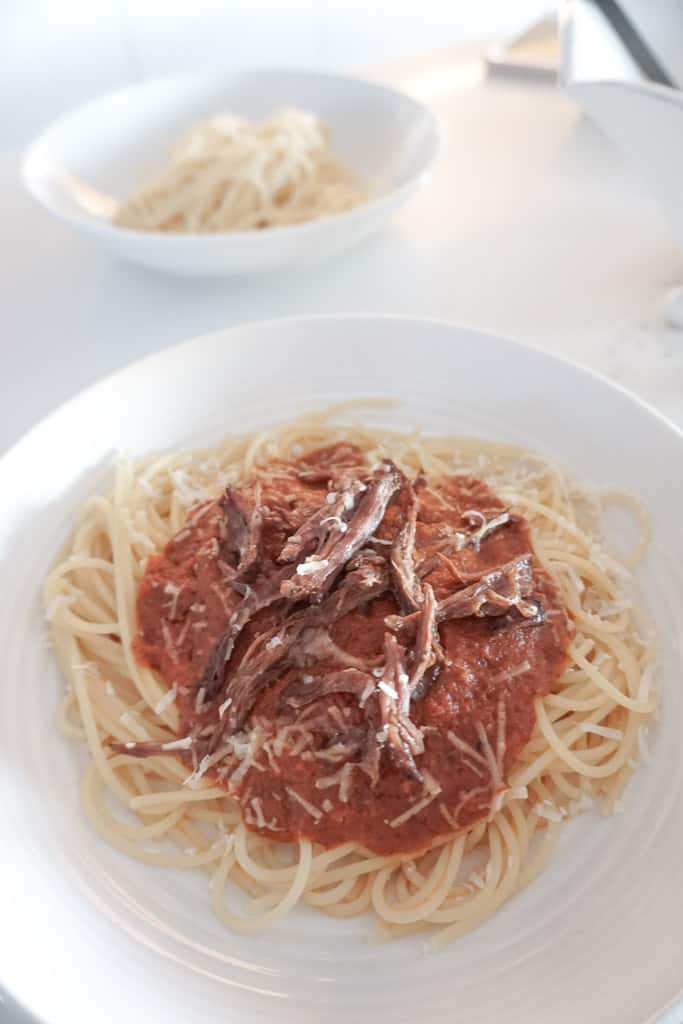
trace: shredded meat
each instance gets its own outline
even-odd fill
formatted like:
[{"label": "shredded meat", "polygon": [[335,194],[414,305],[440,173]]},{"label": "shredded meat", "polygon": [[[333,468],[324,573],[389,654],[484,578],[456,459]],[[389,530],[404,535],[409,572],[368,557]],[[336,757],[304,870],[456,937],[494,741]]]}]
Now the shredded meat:
[{"label": "shredded meat", "polygon": [[382,520],[389,503],[401,486],[402,476],[389,464],[386,468],[374,473],[344,533],[334,532],[320,548],[318,553],[297,566],[297,572],[282,583],[281,592],[283,596],[295,600],[321,601],[343,568],[363,546]]},{"label": "shredded meat", "polygon": [[393,585],[403,611],[408,613],[417,611],[422,598],[421,588],[416,576],[414,557],[415,538],[418,509],[418,499],[411,481],[406,481],[402,490],[408,497],[408,507],[405,520],[392,545],[389,558]]},{"label": "shredded meat", "polygon": [[249,509],[240,491],[228,485],[219,501],[224,517],[225,536],[224,551],[228,558],[234,560],[236,575],[244,581],[257,568],[259,557],[263,523],[263,509],[261,501],[261,484],[257,482],[254,489],[253,507]]},{"label": "shredded meat", "polygon": [[[441,661],[443,657],[438,633],[436,616],[437,604],[432,588],[427,583],[423,589],[423,597],[422,608],[418,613],[419,617],[415,647],[409,677],[408,688],[411,699],[415,694],[419,686],[423,695],[425,689],[423,685],[426,673],[434,666],[437,661]],[[429,681],[433,682],[434,676]]]},{"label": "shredded meat", "polygon": [[295,561],[319,549],[323,543],[333,536],[335,540],[348,531],[348,521],[356,505],[360,493],[365,490],[365,486],[360,480],[356,480],[347,488],[339,492],[330,492],[327,497],[325,503],[310,516],[293,535],[289,537],[277,560],[285,563]]},{"label": "shredded meat", "polygon": [[[380,595],[388,586],[388,572],[384,561],[372,552],[364,552],[355,559],[336,591],[322,605],[305,607],[284,618],[283,623],[253,640],[233,674],[226,670],[226,637],[230,637],[230,629],[221,639],[211,659],[213,666],[222,659],[221,677],[224,681],[219,691],[211,694],[215,705],[231,697],[230,711],[220,732],[221,736],[235,731],[241,727],[262,689],[287,662],[293,647],[307,630],[329,626],[346,614]],[[216,737],[213,750],[220,740]]]},{"label": "shredded meat", "polygon": [[411,720],[408,713],[410,700],[409,679],[404,662],[404,652],[391,632],[386,632],[385,637],[385,667],[383,677],[386,689],[380,688],[380,695],[379,699],[382,722],[391,753],[397,765],[414,778],[422,778],[414,760],[424,749],[421,730]]},{"label": "shredded meat", "polygon": [[222,634],[208,659],[197,688],[203,687],[209,700],[221,690],[226,668],[231,658],[238,638],[246,626],[256,614],[281,599],[280,589],[283,581],[293,570],[292,566],[287,566],[257,578],[251,585],[232,581],[231,586],[244,597],[237,610],[232,617],[228,629]]},{"label": "shredded meat", "polygon": [[[466,618],[472,616],[480,618],[502,616],[514,609],[525,619],[537,618],[540,609],[537,603],[527,600],[533,590],[532,556],[528,554],[519,557],[501,567],[482,575],[479,580],[439,602],[436,608],[435,615],[437,624],[449,619]],[[387,616],[386,626],[402,638],[413,635],[420,620],[420,612],[407,616]]]},{"label": "shredded meat", "polygon": [[347,668],[342,670],[330,672],[326,675],[307,683],[299,680],[289,685],[283,692],[281,696],[281,706],[289,705],[295,708],[300,708],[317,700],[335,693],[350,693],[360,699],[369,684],[374,688],[373,676],[356,668]]}]

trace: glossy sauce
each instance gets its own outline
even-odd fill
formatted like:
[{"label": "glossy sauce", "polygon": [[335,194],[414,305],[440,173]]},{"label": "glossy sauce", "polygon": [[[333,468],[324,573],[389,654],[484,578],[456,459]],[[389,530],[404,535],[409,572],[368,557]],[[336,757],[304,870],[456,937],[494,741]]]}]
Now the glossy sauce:
[{"label": "glossy sauce", "polygon": [[[379,779],[374,788],[359,767],[350,769],[344,801],[338,783],[327,784],[344,766],[329,760],[323,751],[349,730],[368,724],[381,728],[376,701],[370,699],[362,709],[355,695],[337,693],[307,706],[308,736],[294,728],[295,712],[282,706],[281,692],[289,683],[353,663],[383,665],[384,617],[399,611],[390,592],[332,625],[328,637],[314,637],[307,664],[290,666],[262,692],[246,724],[276,738],[230,789],[239,800],[247,826],[284,842],[305,836],[329,848],[351,840],[382,854],[420,851],[435,839],[488,815],[494,795],[489,771],[449,739],[449,731],[482,757],[479,722],[495,750],[501,706],[504,710],[504,748],[500,750],[503,775],[507,777],[535,724],[534,699],[548,693],[564,666],[572,628],[554,584],[535,562],[533,596],[544,607],[545,621],[534,625],[509,618],[468,618],[443,622],[438,629],[447,660],[425,697],[411,702],[411,719],[424,730],[424,752],[418,766],[428,784],[411,777],[395,765],[386,748],[382,750]],[[220,511],[214,503],[193,510],[184,529],[159,554],[150,558],[138,594],[138,634],[134,645],[138,659],[157,671],[169,685],[176,685],[181,737],[198,721],[197,686],[206,662],[242,598],[226,584],[219,557]],[[414,562],[428,558],[454,531],[463,530],[463,511],[479,510],[489,518],[504,507],[483,482],[460,475],[428,487],[423,481],[414,485],[419,501]],[[271,510],[264,533],[265,558],[275,558],[289,535],[324,502],[328,484],[290,477],[291,467],[279,465],[261,479],[263,504]],[[483,541],[479,551],[469,547],[441,559],[424,578],[440,600],[465,586],[458,573],[480,574],[533,550],[527,522],[515,518]],[[237,665],[252,638],[279,621],[281,602],[256,614],[238,641],[231,665]],[[374,537],[392,540],[405,518],[402,495],[390,505]],[[229,787],[229,776],[211,769],[210,781]],[[323,468],[335,453],[324,448],[314,458]],[[424,801],[417,813],[406,814]]]}]

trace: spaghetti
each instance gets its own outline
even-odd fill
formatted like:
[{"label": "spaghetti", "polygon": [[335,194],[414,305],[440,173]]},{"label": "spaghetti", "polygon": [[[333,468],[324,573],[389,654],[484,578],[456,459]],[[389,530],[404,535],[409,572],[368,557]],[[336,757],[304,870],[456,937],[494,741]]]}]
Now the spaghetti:
[{"label": "spaghetti", "polygon": [[[258,436],[232,437],[211,449],[119,464],[112,493],[87,500],[67,553],[45,582],[45,601],[55,647],[69,686],[58,713],[63,733],[86,744],[91,757],[82,782],[83,807],[104,839],[144,863],[208,870],[213,910],[232,929],[252,933],[272,925],[301,901],[339,918],[374,910],[376,938],[389,938],[428,928],[436,948],[477,926],[542,870],[551,855],[560,822],[600,801],[607,812],[619,811],[630,773],[645,753],[645,730],[657,703],[650,632],[629,598],[629,569],[606,552],[599,538],[601,499],[576,490],[556,466],[535,455],[491,442],[394,434],[357,425],[336,427],[328,410]],[[401,533],[411,515],[402,503],[412,480],[425,514],[417,522],[416,559],[436,545],[438,570],[423,557],[418,575],[423,594],[434,591],[439,640],[432,634],[434,659],[409,702],[408,722],[398,717],[399,691],[415,669],[419,644],[411,624],[428,614],[424,602],[382,610],[395,639],[371,668],[365,652],[334,631],[310,647],[313,668],[293,657],[264,681],[243,719],[236,718],[235,689],[211,695],[206,671],[190,691],[181,669],[187,642],[178,632],[211,632],[211,614],[230,621],[240,583],[224,610],[183,610],[182,575],[170,586],[169,566],[182,567],[182,545],[197,542],[197,523],[208,523],[226,492],[238,497],[281,476],[283,489],[310,488],[319,450],[362,452],[364,469],[342,464],[344,488],[357,481],[360,502],[374,474],[398,473],[403,481],[388,506]],[[472,683],[477,700],[470,719],[455,716],[446,730],[433,727],[457,643],[495,630],[495,643],[527,651],[499,673]],[[396,793],[395,813],[378,823],[368,778],[354,794],[356,768],[367,748],[344,748],[345,738],[368,719],[383,760],[380,781]],[[533,544],[534,583],[511,597],[506,582],[483,571],[478,558],[496,560],[504,544],[528,545],[527,522]],[[341,670],[353,694],[323,688],[311,702],[300,703],[321,663],[332,664],[345,650],[353,662]],[[327,731],[323,747],[307,738],[297,716],[318,708],[340,719],[336,736]],[[246,639],[276,656],[276,636],[290,643],[292,626],[287,617],[267,622]],[[388,513],[365,539],[376,551],[399,551]],[[156,577],[167,611],[145,635],[145,607]],[[321,568],[310,554],[290,564],[298,588]],[[352,534],[362,510],[358,503],[326,528]],[[316,603],[318,618],[355,569],[352,563]],[[480,503],[463,517],[458,497],[465,482]],[[156,640],[173,642],[155,668],[149,667]],[[404,651],[406,673],[388,671],[393,649]],[[477,607],[468,573],[485,582],[486,596]],[[442,504],[457,504],[461,524],[454,532],[450,510],[435,511]],[[448,596],[440,570],[461,576]],[[448,622],[455,600],[471,617]],[[302,758],[311,789],[294,773]],[[439,767],[444,761],[442,743],[451,745],[447,772]],[[365,672],[375,681],[366,694],[360,683]],[[631,504],[647,536],[647,523],[638,505]],[[290,555],[301,541],[296,532],[287,541]],[[424,735],[423,746],[411,746],[415,729]],[[497,629],[500,597],[509,600]],[[330,841],[316,839],[316,829],[328,829]],[[287,734],[267,733],[284,721]],[[305,648],[313,640],[307,619]],[[574,626],[566,631],[565,607]]]},{"label": "spaghetti", "polygon": [[114,221],[121,227],[150,231],[201,233],[256,230],[281,225],[297,224],[349,210],[367,200],[366,190],[356,176],[334,155],[327,126],[315,114],[290,108],[261,123],[253,123],[229,114],[218,115],[196,124],[170,152],[169,164],[155,178],[143,185],[121,204]]}]

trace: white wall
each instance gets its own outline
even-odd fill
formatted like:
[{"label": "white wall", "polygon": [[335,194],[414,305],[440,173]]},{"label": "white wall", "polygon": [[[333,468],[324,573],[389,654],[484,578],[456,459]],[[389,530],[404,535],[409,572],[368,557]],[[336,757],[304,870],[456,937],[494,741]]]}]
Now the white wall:
[{"label": "white wall", "polygon": [[0,0],[0,149],[21,146],[57,114],[98,93],[146,76],[211,66],[302,66],[334,69],[375,64],[402,55],[482,37],[505,36],[517,30],[552,5],[552,0],[223,0],[221,0]]}]

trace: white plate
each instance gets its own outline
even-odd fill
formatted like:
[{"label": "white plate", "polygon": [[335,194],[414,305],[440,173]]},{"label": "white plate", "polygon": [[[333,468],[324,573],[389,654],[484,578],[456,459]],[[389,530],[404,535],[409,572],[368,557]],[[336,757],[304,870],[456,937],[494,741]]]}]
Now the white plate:
[{"label": "white plate", "polygon": [[[42,1021],[54,1024],[120,1024],[121,1020],[207,1024],[248,1021],[423,1022],[481,1021],[626,1024],[647,1021],[675,996],[683,980],[683,856],[681,649],[683,534],[683,435],[637,400],[593,374],[515,343],[442,324],[395,318],[341,317],[292,320],[240,327],[184,343],[109,377],[50,416],[0,461],[2,589],[0,616],[0,805],[2,809],[0,981]],[[366,922],[328,920],[302,908],[272,933],[257,937],[234,936],[219,925],[208,907],[205,877],[150,869],[120,855],[92,834],[78,806],[79,755],[53,728],[53,709],[63,684],[46,646],[37,590],[81,503],[90,490],[104,485],[115,450],[137,451],[200,443],[233,429],[253,428],[342,397],[380,395],[404,398],[401,410],[372,417],[407,425],[507,439],[553,454],[587,482],[627,489],[643,498],[653,514],[654,542],[642,578],[647,602],[656,615],[661,641],[663,704],[650,763],[637,773],[626,794],[626,813],[607,820],[587,814],[564,828],[558,851],[547,872],[480,929],[439,954],[425,955],[415,938],[379,948],[365,944]]]},{"label": "white plate", "polygon": [[[186,275],[216,275],[262,272],[317,261],[353,245],[382,226],[424,180],[438,153],[441,135],[435,117],[421,104],[397,91],[351,77],[318,73],[279,71],[252,71],[215,76],[181,76],[156,79],[106,95],[55,121],[29,148],[22,171],[27,190],[49,211],[90,235],[117,255],[149,267]],[[377,185],[378,195],[354,210],[309,223],[254,232],[227,232],[210,235],[163,234],[125,229],[110,223],[118,201],[165,159],[168,148],[197,120],[224,110],[252,119],[262,119],[289,105],[315,112],[330,125],[334,149],[345,162]]]}]

